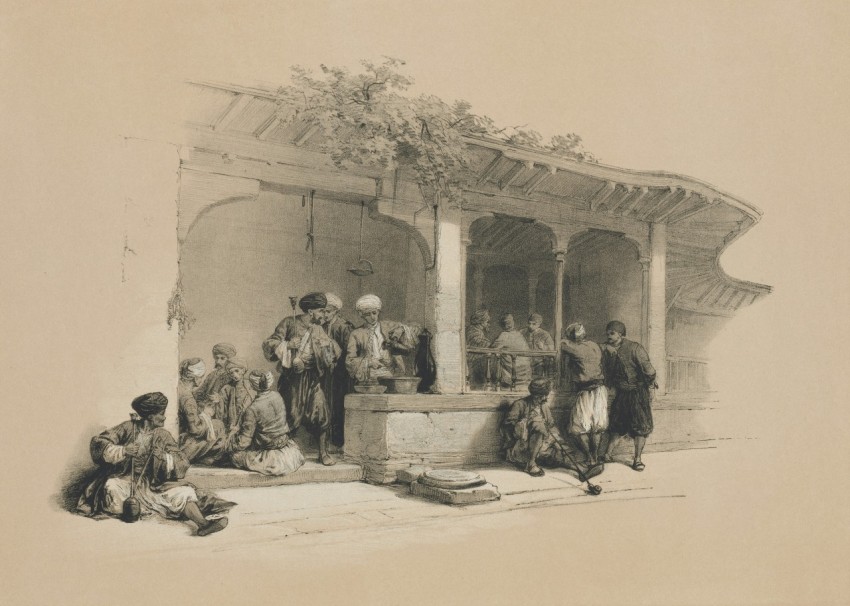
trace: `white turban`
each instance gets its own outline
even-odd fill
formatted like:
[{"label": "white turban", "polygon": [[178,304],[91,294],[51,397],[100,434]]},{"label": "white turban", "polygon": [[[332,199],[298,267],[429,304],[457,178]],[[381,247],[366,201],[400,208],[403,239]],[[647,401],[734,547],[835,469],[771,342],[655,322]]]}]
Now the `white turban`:
[{"label": "white turban", "polygon": [[372,294],[368,294],[359,298],[356,303],[355,306],[356,311],[360,312],[368,310],[380,310],[382,306],[380,298]]},{"label": "white turban", "polygon": [[191,358],[183,361],[180,366],[181,374],[187,377],[200,377],[204,376],[206,370],[203,360],[199,358]]},{"label": "white turban", "polygon": [[325,297],[327,301],[327,305],[335,307],[337,310],[341,310],[343,306],[343,302],[342,299],[333,293],[325,293]]}]

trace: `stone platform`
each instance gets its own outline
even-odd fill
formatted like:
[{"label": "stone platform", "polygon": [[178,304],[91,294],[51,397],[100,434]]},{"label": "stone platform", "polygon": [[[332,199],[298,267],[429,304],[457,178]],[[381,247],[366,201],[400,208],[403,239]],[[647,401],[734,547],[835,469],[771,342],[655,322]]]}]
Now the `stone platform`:
[{"label": "stone platform", "polygon": [[360,482],[363,478],[363,468],[359,465],[342,462],[332,466],[325,466],[313,461],[307,461],[300,469],[286,476],[272,476],[231,468],[225,468],[194,466],[190,468],[185,479],[200,489],[212,490],[217,489],[248,488],[315,483],[342,482]]},{"label": "stone platform", "polygon": [[[500,450],[500,425],[511,402],[528,394],[505,392],[478,392],[456,395],[348,394],[345,399],[345,458],[363,466],[365,481],[377,484],[388,484],[396,481],[397,473],[412,466],[425,466],[433,468],[473,468],[501,463],[504,457]],[[688,399],[675,395],[660,397],[653,406],[655,431],[647,446],[646,452],[686,449],[704,445],[707,440],[727,437],[726,429],[716,423],[714,404],[708,394]],[[572,408],[574,396],[559,393],[551,408],[558,427],[565,428]],[[625,454],[632,448],[630,441],[624,440],[616,452]]]}]

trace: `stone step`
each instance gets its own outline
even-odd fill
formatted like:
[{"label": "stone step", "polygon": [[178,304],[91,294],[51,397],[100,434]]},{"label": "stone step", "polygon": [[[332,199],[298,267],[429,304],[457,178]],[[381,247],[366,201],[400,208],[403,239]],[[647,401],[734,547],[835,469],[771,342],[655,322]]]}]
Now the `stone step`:
[{"label": "stone step", "polygon": [[340,462],[332,466],[326,466],[313,461],[307,461],[301,468],[290,474],[283,476],[272,476],[238,469],[197,466],[190,467],[185,479],[200,489],[214,490],[220,489],[262,487],[314,483],[343,482],[360,482],[363,478],[363,471],[361,466],[355,464]]}]

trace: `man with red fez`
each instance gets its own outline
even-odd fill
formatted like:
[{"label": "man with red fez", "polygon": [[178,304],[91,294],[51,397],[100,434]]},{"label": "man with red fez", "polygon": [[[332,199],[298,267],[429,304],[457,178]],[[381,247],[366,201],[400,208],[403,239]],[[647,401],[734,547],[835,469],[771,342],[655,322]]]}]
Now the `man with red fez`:
[{"label": "man with red fez", "polygon": [[609,441],[605,457],[609,461],[618,441],[622,436],[629,435],[634,439],[634,454],[632,468],[637,471],[643,471],[645,466],[641,459],[646,440],[653,430],[653,420],[651,408],[652,396],[650,390],[657,388],[655,370],[644,347],[637,342],[626,339],[626,327],[621,321],[610,321],[606,327],[607,342],[603,348],[603,359],[606,382],[617,391],[609,414]]},{"label": "man with red fez", "polygon": [[332,413],[331,426],[331,439],[334,445],[342,446],[344,442],[344,396],[351,391],[351,379],[348,373],[345,362],[348,340],[354,327],[351,323],[340,315],[343,304],[342,299],[333,293],[325,293],[327,304],[325,311],[325,329],[330,338],[334,340],[340,348],[341,353],[331,376],[331,385],[327,391],[331,396],[331,409]]},{"label": "man with red fez", "polygon": [[94,517],[122,515],[125,501],[132,495],[138,502],[143,517],[155,513],[167,518],[190,520],[196,524],[198,536],[204,536],[222,530],[228,523],[227,517],[209,520],[205,516],[224,512],[236,504],[208,495],[200,497],[191,485],[176,485],[172,482],[184,477],[190,463],[169,432],[163,428],[168,400],[162,393],[153,392],[135,398],[131,405],[138,415],[131,415],[131,419],[103,432],[91,440],[90,450],[93,461],[100,466],[98,477],[87,486],[77,505],[77,512]]},{"label": "man with red fez", "polygon": [[290,429],[294,432],[302,426],[319,439],[319,461],[325,465],[332,465],[336,462],[328,449],[332,412],[329,404],[330,398],[327,389],[341,351],[339,346],[328,336],[323,327],[327,299],[323,293],[313,292],[302,297],[298,304],[303,314],[283,318],[271,336],[262,343],[263,351],[267,360],[277,362],[280,375],[277,388],[285,402]]},{"label": "man with red fez", "polygon": [[180,435],[180,446],[190,462],[208,465],[214,464],[221,456],[226,431],[221,420],[212,418],[210,413],[199,406],[194,395],[195,389],[204,377],[206,369],[203,361],[199,358],[189,358],[180,363],[180,377],[178,385],[178,420]]},{"label": "man with red fez", "polygon": [[218,343],[211,349],[214,360],[214,369],[207,375],[194,392],[195,398],[201,408],[207,408],[214,409],[220,406],[220,390],[231,381],[226,368],[228,361],[234,358],[238,352],[234,346],[228,343]]}]

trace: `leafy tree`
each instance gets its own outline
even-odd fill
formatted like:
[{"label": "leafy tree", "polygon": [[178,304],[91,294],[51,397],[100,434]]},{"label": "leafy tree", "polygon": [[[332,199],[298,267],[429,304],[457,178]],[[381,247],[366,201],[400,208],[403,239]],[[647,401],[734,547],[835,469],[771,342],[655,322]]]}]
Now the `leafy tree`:
[{"label": "leafy tree", "polygon": [[498,128],[491,118],[473,113],[470,103],[460,100],[451,105],[434,95],[406,96],[405,92],[414,82],[401,72],[406,62],[388,56],[381,64],[362,60],[363,71],[354,75],[346,68],[321,65],[319,75],[301,66],[292,67],[292,84],[278,89],[280,116],[284,122],[298,121],[315,125],[323,134],[322,147],[339,167],[346,168],[360,165],[393,168],[401,164],[412,166],[420,187],[442,191],[451,197],[457,194],[457,179],[469,165],[470,158],[464,136],[494,137],[513,144],[550,152],[563,157],[579,160],[595,161],[592,155],[583,150],[580,137],[574,134],[558,135],[545,146],[540,134],[532,130]]}]

